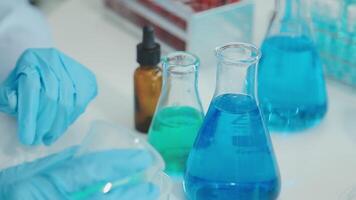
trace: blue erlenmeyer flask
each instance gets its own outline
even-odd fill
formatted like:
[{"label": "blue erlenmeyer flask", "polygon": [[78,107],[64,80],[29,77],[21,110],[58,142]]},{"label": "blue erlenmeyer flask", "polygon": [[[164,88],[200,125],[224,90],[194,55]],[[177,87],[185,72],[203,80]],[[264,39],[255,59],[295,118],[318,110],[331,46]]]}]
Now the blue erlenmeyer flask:
[{"label": "blue erlenmeyer flask", "polygon": [[320,122],[326,113],[327,109],[327,97],[322,68],[322,64],[314,43],[308,21],[305,16],[303,0],[276,0],[276,14],[271,22],[267,36],[262,45],[262,56],[260,64],[258,77],[259,97],[259,101],[270,130],[283,131],[296,131],[305,129],[313,126]]},{"label": "blue erlenmeyer flask", "polygon": [[233,200],[237,199],[242,200],[267,200],[276,199],[279,193],[280,187],[280,179],[279,172],[272,145],[268,131],[264,124],[256,98],[257,93],[254,81],[257,74],[257,65],[260,55],[259,50],[250,44],[238,43],[232,43],[216,49],[216,55],[218,60],[217,83],[215,93],[202,126],[199,131],[198,135],[193,148],[189,155],[184,183],[185,190],[187,197],[191,200]]}]

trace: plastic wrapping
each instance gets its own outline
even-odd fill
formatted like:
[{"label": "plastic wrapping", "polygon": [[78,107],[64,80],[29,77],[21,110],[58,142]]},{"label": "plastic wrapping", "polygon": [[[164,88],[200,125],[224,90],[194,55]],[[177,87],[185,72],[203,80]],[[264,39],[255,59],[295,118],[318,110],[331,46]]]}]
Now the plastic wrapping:
[{"label": "plastic wrapping", "polygon": [[[97,121],[92,124],[89,132],[82,143],[76,149],[75,153],[65,165],[70,166],[74,163],[73,168],[83,169],[83,174],[77,174],[78,171],[74,170],[63,171],[65,167],[58,170],[46,166],[62,166],[61,162],[60,164],[52,165],[53,159],[47,159],[49,155],[60,152],[59,155],[63,154],[63,149],[67,149],[68,145],[53,147],[39,147],[29,156],[26,151],[18,152],[13,157],[12,165],[6,165],[2,165],[0,169],[0,198],[7,198],[9,194],[14,195],[7,191],[9,187],[17,193],[17,188],[27,191],[32,191],[31,189],[21,188],[24,184],[18,184],[16,180],[23,180],[9,171],[20,164],[26,164],[14,171],[24,171],[25,174],[33,174],[24,176],[29,179],[31,184],[36,184],[36,178],[32,182],[31,177],[43,177],[49,182],[44,185],[43,189],[48,192],[51,184],[58,186],[58,183],[63,184],[65,189],[61,189],[61,184],[58,190],[63,191],[63,195],[72,199],[105,199],[105,195],[110,195],[111,191],[115,193],[115,189],[124,190],[126,194],[131,193],[135,194],[135,185],[142,184],[151,183],[155,185],[159,192],[159,200],[165,200],[169,199],[172,184],[167,176],[162,171],[164,168],[164,162],[157,152],[148,144],[142,136],[123,127],[114,126],[101,121]],[[151,160],[148,167],[142,168],[134,166],[125,165],[128,161],[123,157],[108,157],[97,159],[91,159],[102,152],[116,151],[120,153],[121,149],[124,152],[129,150],[147,153]],[[100,179],[101,174],[110,174],[107,169],[117,171],[119,179],[110,178],[110,183]],[[71,185],[79,185],[74,182],[86,183],[80,190],[74,190],[71,192],[67,192]],[[63,176],[70,176],[70,181],[63,177],[64,183],[52,177]],[[28,164],[33,164],[23,162],[33,161],[37,166],[35,170],[31,165],[27,171]],[[120,172],[120,167],[114,166],[110,167],[110,163],[122,163],[119,165],[124,167]],[[100,160],[103,162],[93,164],[87,161],[97,161]],[[93,180],[85,175],[87,174],[94,174]],[[13,181],[16,185],[12,186],[6,183]],[[9,175],[16,176],[7,182]],[[135,159],[137,164],[142,165],[140,160]],[[51,175],[51,170],[59,173]],[[57,194],[51,194],[55,199]],[[78,159],[79,166],[78,168],[76,159]],[[92,181],[86,184],[87,179]],[[31,146],[26,148],[31,150]],[[86,157],[90,159],[81,159]],[[132,168],[140,170],[131,170]],[[38,158],[46,158],[42,160]],[[45,178],[48,176],[53,178]],[[42,188],[40,184],[38,188]],[[58,197],[62,197],[61,193]],[[17,196],[22,194],[15,194]],[[137,194],[142,196],[143,194]]]},{"label": "plastic wrapping", "polygon": [[80,144],[86,134],[87,128],[83,130],[83,127],[85,127],[84,123],[79,122],[70,127],[66,134],[61,137],[56,143],[50,146],[27,146],[20,143],[17,134],[17,124],[16,119],[3,113],[0,113],[0,128],[1,132],[0,143],[0,170],[22,164],[22,163],[27,162],[31,162],[38,159],[61,151],[71,146]]},{"label": "plastic wrapping", "polygon": [[93,124],[89,132],[75,156],[79,157],[86,154],[108,150],[117,149],[131,149],[148,151],[151,155],[153,159],[153,162],[151,166],[137,176],[126,177],[121,180],[116,180],[115,182],[119,183],[119,186],[135,181],[139,178],[139,181],[146,182],[151,182],[158,186],[160,190],[161,195],[159,200],[165,200],[169,198],[169,193],[171,185],[168,178],[165,174],[161,173],[165,166],[164,161],[156,150],[150,145],[139,135],[123,127],[117,127],[106,123],[101,121],[97,121],[93,123]]}]

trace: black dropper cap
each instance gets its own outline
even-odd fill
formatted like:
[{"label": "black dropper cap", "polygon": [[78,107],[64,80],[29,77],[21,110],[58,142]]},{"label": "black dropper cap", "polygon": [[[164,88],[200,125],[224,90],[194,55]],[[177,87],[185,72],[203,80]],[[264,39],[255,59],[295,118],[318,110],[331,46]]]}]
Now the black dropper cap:
[{"label": "black dropper cap", "polygon": [[160,46],[159,44],[155,42],[154,29],[150,26],[145,26],[143,29],[143,39],[142,43],[138,44],[137,47],[137,61],[140,65],[147,66],[156,66],[160,61],[161,51]]}]

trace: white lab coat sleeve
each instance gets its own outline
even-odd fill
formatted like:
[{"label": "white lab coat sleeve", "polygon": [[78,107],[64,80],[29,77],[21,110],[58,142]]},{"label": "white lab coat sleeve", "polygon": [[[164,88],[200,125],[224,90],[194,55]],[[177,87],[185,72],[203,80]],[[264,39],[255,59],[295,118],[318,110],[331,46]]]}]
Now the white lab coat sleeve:
[{"label": "white lab coat sleeve", "polygon": [[29,48],[52,47],[53,44],[48,24],[41,12],[29,4],[25,1],[21,1],[16,4],[6,3],[10,0],[0,0],[5,2],[6,5],[0,5],[4,8],[0,10],[0,82],[2,82],[8,75],[15,65],[17,60],[23,51]]}]

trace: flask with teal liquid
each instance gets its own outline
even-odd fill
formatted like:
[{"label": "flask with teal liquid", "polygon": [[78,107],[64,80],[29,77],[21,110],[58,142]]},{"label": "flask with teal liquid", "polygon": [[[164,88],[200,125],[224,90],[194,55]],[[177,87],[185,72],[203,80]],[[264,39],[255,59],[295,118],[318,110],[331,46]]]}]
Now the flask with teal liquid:
[{"label": "flask with teal liquid", "polygon": [[185,169],[187,158],[195,140],[198,130],[202,124],[203,116],[203,111],[197,87],[199,60],[196,56],[185,52],[176,52],[168,55],[163,59],[163,85],[161,94],[149,132],[148,139],[151,144],[157,149],[164,159],[166,166],[165,171],[170,175],[177,176],[181,176]]}]

